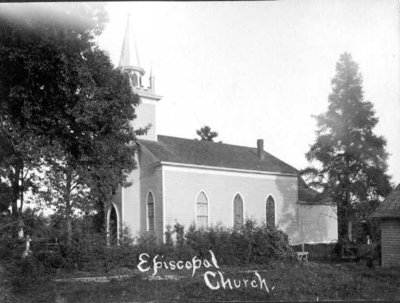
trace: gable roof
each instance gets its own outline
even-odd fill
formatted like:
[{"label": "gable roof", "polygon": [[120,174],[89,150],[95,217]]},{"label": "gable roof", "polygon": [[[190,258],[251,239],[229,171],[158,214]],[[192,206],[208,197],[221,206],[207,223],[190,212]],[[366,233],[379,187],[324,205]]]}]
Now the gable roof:
[{"label": "gable roof", "polygon": [[157,135],[158,141],[138,140],[139,144],[144,146],[157,158],[163,162],[168,162],[225,168],[248,170],[285,174],[299,174],[296,169],[263,150],[264,160],[257,156],[257,148],[248,147],[212,142]]},{"label": "gable roof", "polygon": [[153,141],[138,139],[139,144],[143,146],[150,151],[153,156],[161,162],[167,162],[224,168],[250,170],[283,174],[298,175],[298,198],[299,202],[314,204],[324,204],[332,202],[330,198],[310,188],[300,176],[298,170],[270,154],[264,151],[264,158],[263,160],[258,157],[257,148],[248,147],[212,142],[157,135],[158,141]]},{"label": "gable roof", "polygon": [[299,175],[298,180],[298,200],[300,203],[315,204],[332,204],[332,199],[327,194],[318,192],[307,185],[305,181]]},{"label": "gable roof", "polygon": [[381,218],[400,218],[400,183],[385,199],[377,208],[373,214],[372,213],[372,217]]}]

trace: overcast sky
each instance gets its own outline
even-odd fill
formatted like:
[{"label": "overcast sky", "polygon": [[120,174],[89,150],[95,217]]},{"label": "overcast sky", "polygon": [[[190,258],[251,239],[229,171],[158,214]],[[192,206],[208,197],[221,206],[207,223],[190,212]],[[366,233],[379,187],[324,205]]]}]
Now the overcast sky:
[{"label": "overcast sky", "polygon": [[300,170],[308,165],[305,154],[315,139],[316,121],[311,117],[327,110],[331,79],[335,74],[335,64],[343,52],[350,52],[358,64],[364,80],[365,99],[372,102],[380,121],[375,131],[387,139],[387,150],[391,155],[389,159],[389,171],[395,183],[400,183],[400,64],[399,60],[400,22],[399,1],[300,1],[249,2],[160,2],[111,3],[107,4],[110,20],[99,41],[100,46],[109,53],[114,63],[118,64],[128,11],[131,13],[141,64],[148,74],[152,64],[156,79],[156,93],[163,96],[157,107],[157,134],[189,138],[196,138],[196,130],[207,124],[219,133],[218,139],[225,143],[256,147],[256,139],[264,139],[264,149]]}]

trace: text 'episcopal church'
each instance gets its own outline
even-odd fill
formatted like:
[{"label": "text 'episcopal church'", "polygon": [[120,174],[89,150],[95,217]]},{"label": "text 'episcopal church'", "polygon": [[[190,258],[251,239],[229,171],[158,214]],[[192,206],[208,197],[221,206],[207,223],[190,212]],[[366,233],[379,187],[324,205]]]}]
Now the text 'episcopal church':
[{"label": "text 'episcopal church'", "polygon": [[130,74],[132,84],[141,101],[136,110],[135,128],[151,125],[151,129],[138,140],[139,149],[134,156],[138,166],[128,178],[133,181],[131,186],[119,189],[115,194],[113,203],[106,205],[106,220],[108,232],[114,232],[119,238],[123,227],[128,227],[134,237],[150,231],[160,241],[164,240],[164,233],[168,225],[173,226],[177,223],[184,225],[186,230],[192,224],[203,227],[219,224],[229,228],[239,228],[247,218],[273,225],[287,233],[292,244],[307,243],[319,243],[337,241],[337,227],[336,208],[328,199],[318,199],[318,193],[307,187],[296,169],[263,150],[263,141],[258,139],[256,147],[248,147],[158,135],[156,131],[156,107],[162,96],[156,95],[154,87],[154,77],[150,75],[149,87],[143,87],[142,81],[145,71],[140,65],[137,50],[128,19],[120,60],[120,67]]}]

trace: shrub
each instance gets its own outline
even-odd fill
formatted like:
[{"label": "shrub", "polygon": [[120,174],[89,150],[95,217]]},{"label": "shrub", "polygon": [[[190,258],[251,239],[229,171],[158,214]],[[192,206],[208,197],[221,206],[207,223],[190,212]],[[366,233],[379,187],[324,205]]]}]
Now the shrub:
[{"label": "shrub", "polygon": [[258,226],[254,220],[247,220],[242,228],[237,231],[218,226],[214,226],[206,229],[196,229],[194,225],[190,226],[188,231],[185,235],[187,244],[201,257],[208,254],[208,250],[212,250],[218,257],[219,263],[230,265],[261,264],[270,262],[273,259],[278,259],[284,261],[290,261],[295,260],[295,254],[289,243],[287,235],[281,231],[267,226],[264,224]]},{"label": "shrub", "polygon": [[31,244],[32,254],[27,258],[21,260],[21,255],[24,248],[24,241],[9,237],[2,236],[2,240],[0,247],[0,255],[12,259],[13,269],[15,273],[15,285],[32,285],[35,277],[48,274],[54,274],[60,271],[73,271],[77,270],[99,274],[117,271],[122,268],[135,269],[141,253],[147,253],[151,259],[158,254],[164,261],[175,260],[191,260],[194,256],[210,259],[209,249],[213,251],[220,265],[233,265],[266,264],[273,260],[289,261],[294,259],[294,252],[288,243],[288,236],[278,229],[268,227],[264,224],[258,226],[255,221],[247,220],[241,230],[235,230],[218,225],[207,228],[198,228],[194,225],[190,225],[186,233],[183,225],[176,224],[173,229],[167,227],[166,236],[166,242],[162,243],[156,239],[154,233],[145,233],[134,240],[126,227],[123,231],[118,245],[107,245],[105,234],[90,227],[90,222],[83,219],[74,220],[74,233],[71,243],[67,242],[61,228],[59,233],[50,233],[51,238],[36,238]]}]

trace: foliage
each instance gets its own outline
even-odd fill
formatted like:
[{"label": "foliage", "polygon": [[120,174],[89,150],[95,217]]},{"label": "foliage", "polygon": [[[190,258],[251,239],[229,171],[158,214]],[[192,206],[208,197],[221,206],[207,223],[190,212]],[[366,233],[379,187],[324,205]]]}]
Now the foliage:
[{"label": "foliage", "polygon": [[338,207],[338,225],[340,240],[347,236],[348,221],[366,221],[378,202],[390,192],[391,186],[387,172],[387,152],[385,151],[386,141],[383,137],[374,134],[373,129],[378,122],[371,102],[364,100],[362,88],[362,79],[358,70],[358,66],[352,59],[351,54],[343,53],[336,66],[336,74],[332,81],[332,92],[329,96],[329,104],[327,112],[316,117],[318,128],[316,132],[317,137],[306,156],[309,161],[316,162],[316,166],[305,169],[302,173],[311,179],[310,185],[329,194]]},{"label": "foliage", "polygon": [[221,264],[233,265],[256,264],[263,264],[268,263],[275,259],[287,261],[294,260],[294,252],[289,245],[288,236],[281,231],[273,227],[266,226],[265,224],[257,225],[253,220],[246,220],[244,225],[239,231],[218,226],[211,227],[207,229],[197,229],[194,225],[190,226],[188,231],[185,236],[187,245],[191,247],[199,256],[208,256],[208,250],[212,250],[216,255]]},{"label": "foliage", "polygon": [[[71,218],[79,211],[88,214],[95,208],[96,203],[105,202],[111,198],[113,189],[129,184],[128,173],[135,168],[134,154],[136,134],[143,133],[143,129],[133,130],[131,122],[135,117],[134,107],[140,101],[131,88],[128,76],[119,69],[114,68],[108,56],[95,45],[95,38],[102,31],[106,18],[102,5],[76,4],[67,4],[53,15],[47,11],[46,17],[40,13],[34,14],[23,13],[20,20],[2,10],[0,24],[1,41],[0,46],[0,138],[3,146],[0,151],[0,167],[1,187],[7,187],[12,198],[5,200],[11,202],[14,216],[22,212],[23,193],[30,189],[36,199],[54,207],[60,218],[65,219],[70,242],[72,235]],[[42,7],[47,10],[57,7],[49,4]],[[17,201],[21,204],[17,210]]]},{"label": "foliage", "polygon": [[199,136],[201,141],[213,141],[218,135],[218,133],[214,131],[211,131],[211,129],[209,126],[205,126],[196,131],[197,135]]},{"label": "foliage", "polygon": [[[23,193],[31,188],[35,189],[35,182],[42,166],[42,159],[47,147],[51,143],[49,139],[63,135],[68,135],[68,125],[63,124],[60,113],[69,114],[70,107],[63,102],[73,97],[77,100],[80,96],[73,91],[79,84],[75,79],[82,76],[81,70],[70,71],[79,58],[83,59],[85,54],[83,50],[92,48],[91,39],[102,27],[105,20],[104,11],[95,7],[90,8],[86,5],[71,5],[63,7],[64,11],[57,11],[56,5],[47,5],[41,10],[34,10],[39,6],[25,6],[25,10],[20,6],[1,6],[0,11],[0,34],[2,38],[0,44],[0,139],[1,143],[0,158],[2,183],[10,186],[12,195],[9,200],[14,216],[22,212],[23,200]],[[78,19],[77,23],[67,22],[73,16]],[[21,202],[18,210],[17,206],[17,200]],[[67,56],[75,52],[75,56]]]}]

